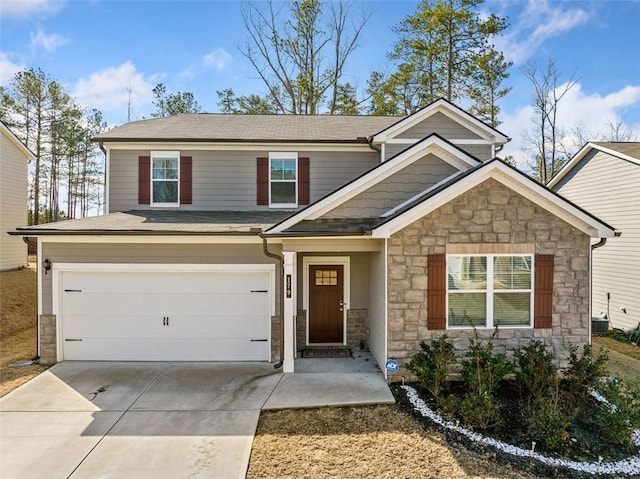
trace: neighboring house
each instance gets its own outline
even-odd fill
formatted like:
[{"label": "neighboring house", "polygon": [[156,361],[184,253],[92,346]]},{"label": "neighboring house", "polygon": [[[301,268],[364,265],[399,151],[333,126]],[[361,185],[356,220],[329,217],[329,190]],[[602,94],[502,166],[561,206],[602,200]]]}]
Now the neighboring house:
[{"label": "neighboring house", "polygon": [[475,326],[480,336],[488,338],[498,326],[497,349],[510,350],[537,337],[549,345],[562,365],[570,345],[589,342],[589,266],[591,238],[613,237],[614,229],[493,156],[509,138],[443,99],[405,118],[370,116],[294,116],[193,114],[128,123],[96,137],[106,154],[108,215],[24,228],[15,233],[39,238],[40,257],[53,265],[39,277],[40,351],[43,360],[249,360],[283,362],[285,372],[294,372],[294,358],[306,347],[322,345],[357,346],[364,341],[382,368],[389,357],[403,362],[419,349],[419,342],[447,333],[458,351],[464,351]]},{"label": "neighboring house", "polygon": [[15,269],[27,265],[28,260],[27,253],[27,246],[21,237],[7,235],[7,231],[12,230],[27,223],[27,208],[28,162],[35,158],[33,153],[0,121],[0,271]]},{"label": "neighboring house", "polygon": [[592,291],[592,310],[594,317],[609,318],[611,326],[627,330],[637,327],[640,320],[640,142],[590,142],[583,147],[549,183],[550,188],[616,227],[622,234],[606,243],[605,247],[593,250]]}]

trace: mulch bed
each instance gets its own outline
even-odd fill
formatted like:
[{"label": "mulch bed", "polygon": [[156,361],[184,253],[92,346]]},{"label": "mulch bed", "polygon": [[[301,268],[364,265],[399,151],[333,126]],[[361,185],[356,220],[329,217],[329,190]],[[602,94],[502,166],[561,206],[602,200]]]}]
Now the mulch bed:
[{"label": "mulch bed", "polygon": [[[393,384],[391,390],[397,402],[398,407],[421,423],[428,430],[437,430],[445,436],[448,442],[454,445],[462,445],[470,450],[480,454],[491,454],[499,464],[514,466],[516,469],[530,472],[539,476],[575,479],[598,477],[604,478],[625,477],[621,475],[597,475],[565,469],[561,470],[530,458],[512,455],[487,445],[478,443],[459,433],[435,423],[418,412],[408,400],[405,391],[397,384]],[[627,452],[603,445],[595,431],[589,429],[587,420],[571,430],[571,437],[575,437],[580,441],[573,443],[573,448],[566,451],[568,455],[564,456],[548,453],[536,446],[536,450],[548,456],[559,457],[580,461],[598,462],[598,455],[602,456],[605,461],[616,461],[629,456]],[[504,442],[526,449],[530,449],[532,445],[521,432],[523,424],[516,411],[516,401],[517,393],[509,382],[505,381],[500,390],[499,395],[504,418],[502,426],[484,434]],[[444,416],[429,394],[417,384],[410,384],[433,411],[437,411]]]}]

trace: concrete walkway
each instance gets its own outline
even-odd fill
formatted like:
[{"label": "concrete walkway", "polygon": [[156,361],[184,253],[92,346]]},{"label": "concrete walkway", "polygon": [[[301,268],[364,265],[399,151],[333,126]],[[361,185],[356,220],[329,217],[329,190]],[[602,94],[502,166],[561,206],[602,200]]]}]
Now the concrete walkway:
[{"label": "concrete walkway", "polygon": [[162,363],[62,362],[0,399],[0,478],[117,478],[244,477],[248,466],[252,443],[261,409],[393,403],[393,398],[381,373],[373,371],[341,372],[337,364],[322,360],[314,365],[319,371],[283,375],[264,363]]}]

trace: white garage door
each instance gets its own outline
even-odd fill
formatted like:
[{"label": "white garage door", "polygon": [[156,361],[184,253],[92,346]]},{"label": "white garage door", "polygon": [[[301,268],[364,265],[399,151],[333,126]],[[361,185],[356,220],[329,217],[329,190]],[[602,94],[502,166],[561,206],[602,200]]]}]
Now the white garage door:
[{"label": "white garage door", "polygon": [[61,271],[59,283],[63,357],[67,360],[172,360],[195,361],[228,361],[269,360],[270,314],[270,273],[265,271],[211,272],[121,272]]}]

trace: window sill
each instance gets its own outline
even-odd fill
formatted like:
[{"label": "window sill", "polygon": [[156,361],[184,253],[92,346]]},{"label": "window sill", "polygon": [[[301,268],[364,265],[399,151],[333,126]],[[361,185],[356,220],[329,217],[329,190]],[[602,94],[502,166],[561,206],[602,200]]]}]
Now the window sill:
[{"label": "window sill", "polygon": [[182,205],[179,204],[171,203],[157,203],[153,204],[150,204],[150,207],[153,208],[178,208]]},{"label": "window sill", "polygon": [[298,205],[296,204],[271,204],[270,203],[269,208],[280,209],[285,209],[298,208]]}]

